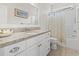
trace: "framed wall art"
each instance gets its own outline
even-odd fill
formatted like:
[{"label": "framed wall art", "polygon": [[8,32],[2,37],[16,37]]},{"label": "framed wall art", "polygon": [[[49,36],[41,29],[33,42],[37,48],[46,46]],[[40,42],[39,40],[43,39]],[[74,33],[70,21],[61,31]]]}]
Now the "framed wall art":
[{"label": "framed wall art", "polygon": [[28,18],[28,12],[15,8],[14,10],[14,14],[16,17],[27,18]]}]

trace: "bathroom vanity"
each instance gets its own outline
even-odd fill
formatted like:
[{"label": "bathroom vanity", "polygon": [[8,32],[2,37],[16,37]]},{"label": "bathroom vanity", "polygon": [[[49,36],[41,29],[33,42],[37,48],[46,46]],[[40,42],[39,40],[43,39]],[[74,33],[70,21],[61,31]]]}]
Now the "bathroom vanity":
[{"label": "bathroom vanity", "polygon": [[11,36],[3,38],[0,38],[0,56],[45,56],[49,53],[50,49],[50,36],[49,35],[50,31],[40,30],[34,30],[36,31],[25,32],[21,32],[13,33]]}]

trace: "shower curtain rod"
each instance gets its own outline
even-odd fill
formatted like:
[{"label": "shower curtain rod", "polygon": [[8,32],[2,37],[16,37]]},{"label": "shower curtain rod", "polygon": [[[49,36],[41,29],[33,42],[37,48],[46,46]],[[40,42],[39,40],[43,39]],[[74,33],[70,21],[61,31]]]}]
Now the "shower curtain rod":
[{"label": "shower curtain rod", "polygon": [[69,9],[73,9],[73,6],[66,6],[61,8],[55,9],[51,12],[55,12],[64,10]]}]

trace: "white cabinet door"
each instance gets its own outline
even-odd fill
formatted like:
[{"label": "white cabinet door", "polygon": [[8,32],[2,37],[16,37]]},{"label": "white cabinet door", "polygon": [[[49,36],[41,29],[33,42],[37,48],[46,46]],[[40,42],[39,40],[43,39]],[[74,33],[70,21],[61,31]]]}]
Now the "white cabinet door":
[{"label": "white cabinet door", "polygon": [[39,56],[39,47],[37,43],[36,45],[30,48],[26,51],[26,55],[29,56]]},{"label": "white cabinet door", "polygon": [[46,50],[46,55],[49,53],[50,49],[50,38],[47,38],[46,43],[45,47],[46,46],[47,47]]},{"label": "white cabinet door", "polygon": [[18,54],[15,56],[39,56],[39,46],[37,44],[29,48]]},{"label": "white cabinet door", "polygon": [[7,7],[3,6],[0,6],[0,24],[6,24],[7,22]]},{"label": "white cabinet door", "polygon": [[46,56],[50,50],[50,41],[47,37],[45,40],[40,43],[40,56]]}]

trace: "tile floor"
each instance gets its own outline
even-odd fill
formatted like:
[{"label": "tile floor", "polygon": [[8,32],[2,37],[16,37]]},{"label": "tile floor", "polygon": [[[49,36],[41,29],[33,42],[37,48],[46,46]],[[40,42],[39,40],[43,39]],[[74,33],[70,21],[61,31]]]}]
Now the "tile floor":
[{"label": "tile floor", "polygon": [[51,50],[48,55],[49,56],[79,56],[79,53],[78,52],[73,50],[69,48],[63,47],[57,47],[59,48],[55,50]]}]

